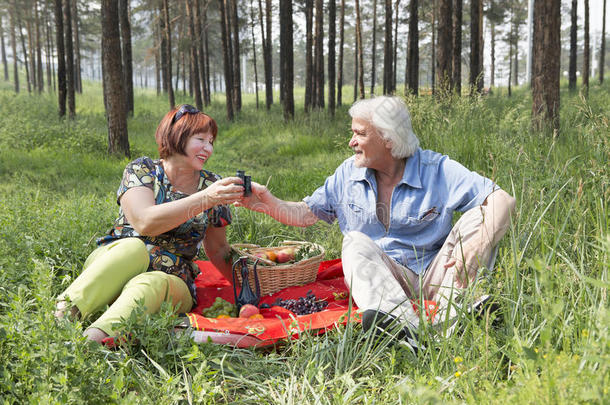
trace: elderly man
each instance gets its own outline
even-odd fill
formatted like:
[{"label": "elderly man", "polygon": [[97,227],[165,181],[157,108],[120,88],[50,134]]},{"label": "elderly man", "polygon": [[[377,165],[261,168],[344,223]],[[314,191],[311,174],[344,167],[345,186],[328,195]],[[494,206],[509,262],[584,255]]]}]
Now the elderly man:
[{"label": "elderly man", "polygon": [[[367,328],[373,325],[387,327],[390,320],[398,320],[407,327],[400,332],[402,337],[414,336],[410,331],[418,325],[419,319],[411,301],[435,300],[440,311],[435,323],[455,315],[454,301],[459,301],[469,283],[475,280],[479,269],[492,267],[497,244],[508,229],[515,200],[490,180],[468,169],[445,155],[419,148],[419,142],[412,129],[409,113],[403,101],[396,97],[377,97],[356,102],[349,111],[352,118],[350,146],[355,154],[343,162],[312,195],[299,202],[289,202],[278,199],[264,186],[253,184],[253,196],[239,203],[253,210],[266,213],[284,224],[296,226],[309,226],[321,219],[331,224],[336,219],[344,236],[342,251],[343,267],[346,283],[350,286],[355,303],[363,310],[363,325]],[[464,213],[452,227],[454,212]]]}]

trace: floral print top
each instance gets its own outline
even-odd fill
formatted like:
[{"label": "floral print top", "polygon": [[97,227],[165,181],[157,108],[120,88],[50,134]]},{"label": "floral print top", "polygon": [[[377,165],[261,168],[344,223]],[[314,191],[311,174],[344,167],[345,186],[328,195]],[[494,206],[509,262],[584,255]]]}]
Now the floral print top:
[{"label": "floral print top", "polygon": [[[138,237],[144,242],[149,252],[150,258],[148,271],[162,271],[169,274],[173,274],[184,280],[187,285],[195,303],[197,299],[194,281],[199,272],[198,267],[193,262],[199,252],[208,224],[218,227],[222,227],[231,223],[231,215],[229,207],[225,205],[220,205],[207,210],[188,220],[176,228],[157,236],[145,236],[139,235],[126,219],[122,208],[119,209],[119,215],[112,228],[108,231],[106,236],[97,239],[97,245],[104,245],[118,239],[130,237]],[[145,186],[153,191],[156,204],[160,204],[183,198],[189,195],[177,191],[170,182],[166,175],[160,160],[153,160],[147,157],[141,157],[129,163],[125,168],[121,184],[117,192],[117,202],[120,207],[120,198],[129,189],[134,187]],[[202,169],[198,189],[203,190],[222,177]]]}]

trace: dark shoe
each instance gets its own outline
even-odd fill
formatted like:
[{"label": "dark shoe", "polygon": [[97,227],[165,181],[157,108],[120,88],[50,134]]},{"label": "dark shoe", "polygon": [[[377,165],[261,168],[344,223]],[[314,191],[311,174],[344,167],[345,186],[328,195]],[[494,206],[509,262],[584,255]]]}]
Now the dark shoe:
[{"label": "dark shoe", "polygon": [[362,325],[364,332],[374,328],[373,333],[376,338],[388,338],[395,343],[405,344],[409,346],[415,354],[419,350],[425,350],[425,347],[418,342],[414,328],[409,325],[403,325],[402,322],[392,315],[378,310],[370,309],[364,311],[362,315]]}]

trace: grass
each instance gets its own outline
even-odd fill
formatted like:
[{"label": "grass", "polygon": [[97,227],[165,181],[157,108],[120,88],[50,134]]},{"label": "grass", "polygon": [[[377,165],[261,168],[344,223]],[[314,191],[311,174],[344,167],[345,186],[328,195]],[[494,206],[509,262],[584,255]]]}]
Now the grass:
[{"label": "grass", "polygon": [[[440,104],[427,97],[407,99],[422,146],[447,154],[473,170],[491,178],[518,199],[517,215],[509,232],[502,242],[495,273],[482,285],[499,305],[500,311],[481,320],[466,316],[451,339],[435,339],[433,330],[421,333],[429,350],[415,355],[400,346],[374,348],[358,326],[350,324],[325,335],[290,341],[274,350],[246,350],[206,344],[200,346],[167,331],[179,320],[166,308],[159,316],[135,316],[125,322],[140,340],[114,352],[85,342],[80,333],[89,321],[56,323],[52,317],[53,299],[77,276],[97,237],[107,230],[117,214],[115,193],[126,160],[106,156],[106,129],[100,85],[89,83],[77,98],[77,118],[73,122],[57,120],[54,96],[14,94],[8,82],[0,83],[0,297],[0,397],[4,403],[260,403],[277,404],[310,403],[542,403],[606,403],[610,384],[610,314],[608,300],[610,255],[609,86],[592,86],[588,100],[562,89],[561,132],[558,137],[532,132],[529,125],[531,102],[527,89],[516,89],[512,98],[497,94],[481,99],[453,99]],[[256,111],[252,95],[244,97],[244,109],[234,123],[227,123],[221,97],[217,96],[208,112],[219,121],[220,132],[209,168],[225,177],[242,168],[280,197],[297,201],[312,192],[350,154],[348,105],[338,109],[335,119],[320,111],[305,116],[298,107],[294,123],[284,124],[279,104]],[[259,214],[238,208],[228,234],[230,241],[269,244],[281,239],[304,239],[323,244],[329,258],[340,257],[341,235],[337,226],[320,223],[306,229],[285,227]],[[151,91],[136,93],[136,111],[129,123],[132,156],[157,156],[153,133],[168,104]],[[179,94],[178,102],[191,101]]]}]

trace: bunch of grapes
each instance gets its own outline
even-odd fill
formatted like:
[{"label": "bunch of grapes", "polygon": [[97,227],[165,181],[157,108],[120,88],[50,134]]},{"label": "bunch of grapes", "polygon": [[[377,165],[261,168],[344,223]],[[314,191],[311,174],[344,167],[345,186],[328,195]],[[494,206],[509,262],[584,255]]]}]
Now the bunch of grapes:
[{"label": "bunch of grapes", "polygon": [[310,314],[315,312],[319,312],[326,308],[329,303],[323,300],[316,300],[315,296],[312,292],[312,290],[309,290],[305,297],[300,297],[296,299],[289,299],[283,300],[280,298],[277,299],[273,305],[282,307],[287,309],[293,312],[298,315],[303,315]]},{"label": "bunch of grapes", "polygon": [[220,315],[224,315],[232,317],[236,317],[236,306],[221,298],[222,297],[217,297],[214,302],[211,306],[206,308],[202,310],[202,315],[208,318],[216,318],[220,316]]}]

